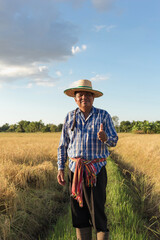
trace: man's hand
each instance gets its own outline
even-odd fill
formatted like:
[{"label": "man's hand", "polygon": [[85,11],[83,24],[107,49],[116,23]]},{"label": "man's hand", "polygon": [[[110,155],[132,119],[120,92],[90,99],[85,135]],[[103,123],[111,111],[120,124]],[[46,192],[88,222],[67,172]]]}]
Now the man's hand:
[{"label": "man's hand", "polygon": [[97,133],[98,137],[99,140],[103,142],[105,142],[107,140],[107,136],[104,130],[103,129],[103,123],[101,123],[99,132]]},{"label": "man's hand", "polygon": [[58,183],[63,186],[67,183],[66,182],[64,179],[64,170],[58,170],[57,179]]}]

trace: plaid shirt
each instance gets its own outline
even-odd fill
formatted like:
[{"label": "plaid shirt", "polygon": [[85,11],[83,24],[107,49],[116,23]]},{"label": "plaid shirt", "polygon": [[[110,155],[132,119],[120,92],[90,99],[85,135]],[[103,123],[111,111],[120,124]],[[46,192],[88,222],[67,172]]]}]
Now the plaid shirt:
[{"label": "plaid shirt", "polygon": [[[75,169],[76,162],[71,160],[70,158],[82,158],[88,160],[92,160],[100,158],[107,158],[109,155],[108,147],[112,147],[116,146],[118,139],[117,133],[116,132],[111,118],[107,111],[93,107],[92,107],[91,111],[86,120],[83,114],[79,108],[76,113],[76,124],[73,131],[70,130],[73,124],[74,116],[74,110],[68,113],[66,117],[63,125],[61,137],[58,149],[58,170],[63,170],[65,166],[65,162],[67,161],[67,154],[69,158],[69,168],[74,173]],[[99,131],[101,122],[103,125],[103,129],[106,133],[108,138],[106,143],[101,142],[98,138],[97,134]],[[101,168],[101,167],[106,165],[106,161],[102,162],[96,163],[94,165],[97,170],[97,175]]]}]

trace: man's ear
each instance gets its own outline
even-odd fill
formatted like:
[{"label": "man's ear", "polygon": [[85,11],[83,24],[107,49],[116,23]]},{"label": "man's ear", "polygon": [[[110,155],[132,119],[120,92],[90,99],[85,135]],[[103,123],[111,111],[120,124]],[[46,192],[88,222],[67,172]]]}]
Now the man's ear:
[{"label": "man's ear", "polygon": [[76,95],[74,98],[75,102],[77,102]]}]

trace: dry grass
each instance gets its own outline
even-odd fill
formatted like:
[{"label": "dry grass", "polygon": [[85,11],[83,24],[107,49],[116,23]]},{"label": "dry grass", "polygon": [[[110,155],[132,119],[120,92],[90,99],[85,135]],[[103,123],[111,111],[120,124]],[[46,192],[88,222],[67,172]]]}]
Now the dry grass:
[{"label": "dry grass", "polygon": [[60,135],[60,133],[28,133],[0,133],[0,147],[1,145],[0,152],[0,163],[4,164],[9,161],[10,161],[15,164],[35,165],[41,163],[45,161],[53,161],[56,159],[57,155],[57,149],[59,141]]},{"label": "dry grass", "polygon": [[131,170],[133,168],[135,171],[143,173],[149,177],[151,181],[155,184],[155,186],[154,190],[160,192],[160,134],[154,134],[146,135],[148,134],[143,135],[126,133],[120,133],[119,136],[119,140],[116,148],[112,149],[114,155],[115,153],[119,160],[120,161],[126,164]]},{"label": "dry grass", "polygon": [[139,134],[123,133],[119,133],[119,140],[116,148],[111,149],[111,156],[118,164],[123,171],[124,175],[126,175],[127,179],[129,178],[131,184],[130,189],[134,199],[134,204],[140,212],[144,219],[148,219],[148,224],[144,227],[159,240],[160,234],[160,173],[160,134]]},{"label": "dry grass", "polygon": [[[58,185],[56,180],[57,170],[57,149],[60,137],[60,133],[0,133],[0,216],[0,239],[9,240],[19,240],[38,239],[38,236],[42,231],[45,226],[48,227],[50,223],[56,220],[60,212],[62,212],[62,207],[65,200],[66,193],[66,189]],[[160,191],[160,135],[145,135],[123,134],[119,134],[119,141],[117,147],[113,149],[114,154],[118,155],[119,159],[135,169],[148,175],[155,184],[156,191]]]},{"label": "dry grass", "polygon": [[[60,135],[58,134],[39,134],[41,133],[33,134],[27,134],[5,133],[1,133],[0,136],[0,183],[1,181],[0,190],[0,199],[3,199],[5,197],[10,199],[10,195],[14,198],[16,195],[16,187],[24,188],[23,189],[31,185],[38,187],[43,187],[50,183],[48,182],[54,178],[57,170],[56,160],[57,156],[57,152],[58,142]],[[12,193],[15,192],[15,194]]]},{"label": "dry grass", "polygon": [[51,220],[56,219],[56,211],[60,211],[61,203],[64,199],[64,190],[60,191],[59,187],[56,180],[57,170],[57,149],[60,137],[60,133],[37,133],[32,134],[10,133],[0,133],[0,212],[0,239],[17,239],[15,240],[24,239],[37,239],[37,236],[45,225],[49,224]]}]

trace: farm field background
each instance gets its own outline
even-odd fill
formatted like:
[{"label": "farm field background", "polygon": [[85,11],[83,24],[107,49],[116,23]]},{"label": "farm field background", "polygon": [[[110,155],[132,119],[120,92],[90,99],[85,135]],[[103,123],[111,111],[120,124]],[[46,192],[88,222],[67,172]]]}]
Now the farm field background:
[{"label": "farm field background", "polygon": [[[65,212],[65,205],[68,201],[67,187],[63,188],[57,184],[56,176],[57,174],[57,149],[60,137],[60,133],[0,133],[0,218],[0,238],[13,240],[38,239],[38,237],[47,231],[48,227],[55,223],[62,212]],[[119,141],[117,146],[115,149],[111,149],[112,153],[112,157],[117,162],[121,164],[124,170],[129,172],[133,171],[139,173],[137,174],[143,173],[147,175],[150,182],[155,184],[150,195],[157,195],[157,208],[159,203],[158,197],[160,190],[160,177],[159,173],[160,167],[160,135],[139,135],[125,133],[127,134],[119,134]]]},{"label": "farm field background", "polygon": [[60,133],[50,134],[43,134],[36,133],[32,134],[0,133],[0,210],[0,238],[5,240],[9,239],[13,240],[38,239],[38,236],[42,233],[52,224],[57,220],[59,213],[63,211],[64,204],[67,200],[67,194],[65,194],[66,188],[61,189],[56,180],[57,169],[56,156]]},{"label": "farm field background", "polygon": [[117,144],[116,148],[111,149],[112,153],[112,157],[120,163],[125,166],[125,168],[132,171],[136,171],[138,173],[142,173],[149,177],[151,182],[154,184],[154,190],[158,192],[160,192],[160,142],[160,134],[139,134],[123,133],[119,133],[119,140]]}]

